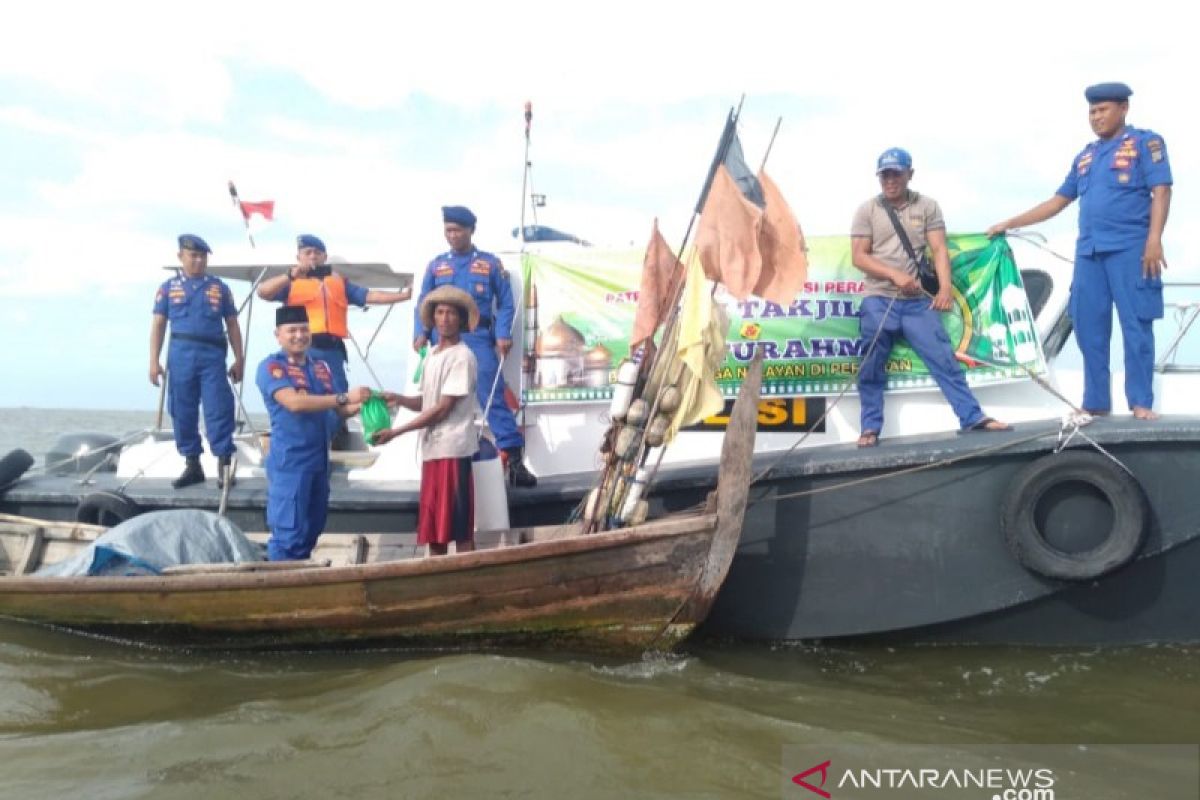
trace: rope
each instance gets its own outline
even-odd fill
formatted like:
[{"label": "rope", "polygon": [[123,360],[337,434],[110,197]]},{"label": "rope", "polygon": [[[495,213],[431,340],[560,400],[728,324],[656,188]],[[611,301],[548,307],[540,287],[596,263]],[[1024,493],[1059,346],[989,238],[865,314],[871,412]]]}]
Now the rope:
[{"label": "rope", "polygon": [[1052,435],[1044,431],[1028,436],[932,462],[877,475],[847,481],[840,484],[778,495],[768,498],[760,498],[759,502],[770,502],[825,493],[867,484],[887,479],[946,466],[969,459],[979,457],[1028,443]]},{"label": "rope", "polygon": [[[1132,477],[1135,477],[1132,471],[1121,461],[1097,442],[1081,430],[1082,426],[1090,423],[1094,418],[1088,414],[1084,413],[1080,415],[1073,415],[1065,420],[1058,434],[1058,441],[1054,450],[1055,455],[1067,448],[1072,440],[1077,436],[1083,439],[1095,449],[1114,463]],[[1070,427],[1070,432],[1066,433],[1067,427]]]},{"label": "rope", "polygon": [[1020,239],[1048,253],[1054,257],[1068,264],[1074,264],[1074,260],[1059,253],[1046,245],[1046,238],[1042,234],[1031,231],[1026,231],[1022,229],[1014,229],[1003,234],[1007,237]]},{"label": "rope", "polygon": [[[813,424],[791,447],[774,458],[763,471],[751,479],[751,486],[765,479],[784,459],[788,457],[823,423],[849,390],[857,381],[857,373],[849,376],[841,390]],[[864,355],[864,360],[873,351],[883,330],[882,321]],[[890,300],[883,317],[884,323],[899,296],[893,296]]]}]

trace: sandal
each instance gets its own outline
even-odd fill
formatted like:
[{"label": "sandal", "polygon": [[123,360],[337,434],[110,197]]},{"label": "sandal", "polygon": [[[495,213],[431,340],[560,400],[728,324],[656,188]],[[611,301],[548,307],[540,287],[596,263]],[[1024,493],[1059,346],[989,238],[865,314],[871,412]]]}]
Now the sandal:
[{"label": "sandal", "polygon": [[997,420],[989,416],[984,416],[980,420],[964,429],[963,430],[967,432],[992,432],[1009,431],[1013,430],[1013,426]]},{"label": "sandal", "polygon": [[857,441],[857,448],[869,448],[878,446],[879,440],[879,433],[876,431],[871,431],[863,431]]}]

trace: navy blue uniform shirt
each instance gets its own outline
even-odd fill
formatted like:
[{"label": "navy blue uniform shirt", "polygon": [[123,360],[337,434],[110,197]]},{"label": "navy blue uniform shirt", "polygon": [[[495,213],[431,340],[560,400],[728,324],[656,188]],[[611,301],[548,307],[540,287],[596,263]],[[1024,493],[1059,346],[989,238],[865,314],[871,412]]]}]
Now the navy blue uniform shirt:
[{"label": "navy blue uniform shirt", "polygon": [[1069,200],[1080,199],[1077,252],[1086,255],[1099,252],[1112,252],[1145,245],[1149,230],[1152,187],[1173,184],[1165,142],[1161,136],[1151,131],[1127,126],[1110,140],[1097,140],[1089,144],[1074,158],[1068,175],[1056,193]]}]

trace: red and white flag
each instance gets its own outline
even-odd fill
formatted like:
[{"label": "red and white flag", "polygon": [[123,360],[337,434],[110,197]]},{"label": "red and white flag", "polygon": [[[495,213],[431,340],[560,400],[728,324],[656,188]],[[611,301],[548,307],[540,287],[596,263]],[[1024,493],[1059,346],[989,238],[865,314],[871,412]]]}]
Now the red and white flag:
[{"label": "red and white flag", "polygon": [[239,199],[238,204],[245,221],[249,221],[252,216],[256,214],[269,221],[273,220],[274,208],[274,200],[258,201],[240,201]]}]

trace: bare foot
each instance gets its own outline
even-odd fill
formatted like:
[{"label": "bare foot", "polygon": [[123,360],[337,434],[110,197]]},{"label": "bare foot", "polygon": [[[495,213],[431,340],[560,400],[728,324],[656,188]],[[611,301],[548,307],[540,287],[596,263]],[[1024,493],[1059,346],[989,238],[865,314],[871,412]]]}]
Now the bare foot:
[{"label": "bare foot", "polygon": [[1154,411],[1152,409],[1138,406],[1134,406],[1132,409],[1133,418],[1141,420],[1158,420],[1160,415]]},{"label": "bare foot", "polygon": [[1109,416],[1111,412],[1105,409],[1090,409],[1084,408],[1083,411],[1090,416],[1094,417],[1098,417]]}]

